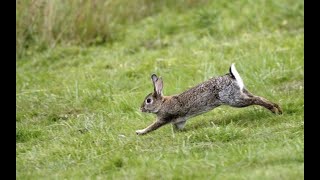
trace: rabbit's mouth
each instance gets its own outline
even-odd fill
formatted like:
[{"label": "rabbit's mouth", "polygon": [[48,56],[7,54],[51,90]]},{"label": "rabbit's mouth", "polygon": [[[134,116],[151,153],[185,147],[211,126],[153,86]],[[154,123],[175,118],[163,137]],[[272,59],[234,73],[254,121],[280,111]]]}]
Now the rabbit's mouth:
[{"label": "rabbit's mouth", "polygon": [[143,107],[141,107],[140,110],[141,112],[148,113],[157,113],[157,110],[153,110],[147,109]]},{"label": "rabbit's mouth", "polygon": [[142,112],[147,112],[147,110],[143,107],[141,107],[140,110]]}]

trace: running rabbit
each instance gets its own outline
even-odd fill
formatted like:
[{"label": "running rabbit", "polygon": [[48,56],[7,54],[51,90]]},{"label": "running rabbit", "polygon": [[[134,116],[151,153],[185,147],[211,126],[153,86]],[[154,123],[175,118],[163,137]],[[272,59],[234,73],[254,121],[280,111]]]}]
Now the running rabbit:
[{"label": "running rabbit", "polygon": [[186,123],[187,119],[209,111],[221,105],[228,105],[234,107],[244,107],[252,105],[259,105],[266,108],[276,114],[282,114],[282,110],[278,105],[263,98],[252,94],[245,88],[242,80],[233,63],[229,69],[229,73],[223,76],[212,78],[178,95],[168,96],[163,96],[162,92],[163,88],[163,82],[161,77],[159,78],[154,74],[150,75],[154,86],[154,92],[147,95],[140,109],[143,112],[153,113],[157,115],[156,121],[144,129],[136,131],[136,134],[141,135],[153,131],[166,124],[172,123],[175,129],[182,129]]}]

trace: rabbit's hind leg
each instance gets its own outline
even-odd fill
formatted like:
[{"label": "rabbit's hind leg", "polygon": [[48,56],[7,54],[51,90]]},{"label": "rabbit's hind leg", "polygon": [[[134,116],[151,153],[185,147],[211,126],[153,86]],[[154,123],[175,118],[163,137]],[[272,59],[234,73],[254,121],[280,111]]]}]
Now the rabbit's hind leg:
[{"label": "rabbit's hind leg", "polygon": [[276,114],[282,114],[282,110],[280,106],[279,105],[268,100],[262,97],[258,96],[256,96],[251,93],[246,89],[244,89],[243,92],[248,98],[252,99],[254,105],[259,105],[266,108],[272,112]]},{"label": "rabbit's hind leg", "polygon": [[268,100],[262,97],[253,95],[245,89],[244,89],[243,93],[234,100],[233,103],[229,104],[230,106],[237,107],[244,107],[252,105],[258,105],[263,107],[269,110],[273,113],[278,114],[282,114],[282,110],[279,105]]},{"label": "rabbit's hind leg", "polygon": [[282,114],[282,110],[279,105],[268,100],[262,97],[256,96],[254,96],[253,99],[254,99],[253,101],[255,105],[259,105],[266,108],[272,112],[273,113],[278,114]]}]

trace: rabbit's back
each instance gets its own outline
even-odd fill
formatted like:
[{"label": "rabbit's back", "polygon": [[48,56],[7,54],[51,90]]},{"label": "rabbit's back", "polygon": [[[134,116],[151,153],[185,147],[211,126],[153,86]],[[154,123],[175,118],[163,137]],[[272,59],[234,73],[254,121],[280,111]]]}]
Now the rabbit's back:
[{"label": "rabbit's back", "polygon": [[[227,75],[212,78],[178,95],[171,97],[169,101],[164,103],[163,111],[167,113],[176,115],[181,116],[191,117],[208,111],[223,104],[223,99],[225,94],[230,93],[235,93],[231,91],[236,91],[235,88],[239,89],[239,85],[238,87],[236,81],[230,74],[225,74]],[[229,92],[224,92],[227,90]],[[221,98],[222,95],[222,100]]]}]

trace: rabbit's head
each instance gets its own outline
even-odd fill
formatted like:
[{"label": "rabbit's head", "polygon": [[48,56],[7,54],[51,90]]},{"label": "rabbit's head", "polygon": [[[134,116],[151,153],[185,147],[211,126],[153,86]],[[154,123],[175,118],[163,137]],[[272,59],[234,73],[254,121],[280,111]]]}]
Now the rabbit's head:
[{"label": "rabbit's head", "polygon": [[155,74],[151,74],[151,79],[153,83],[154,88],[154,92],[147,95],[144,101],[141,106],[140,110],[143,112],[153,113],[157,113],[160,110],[163,98],[162,92],[163,86],[163,82],[161,76],[159,79]]}]

